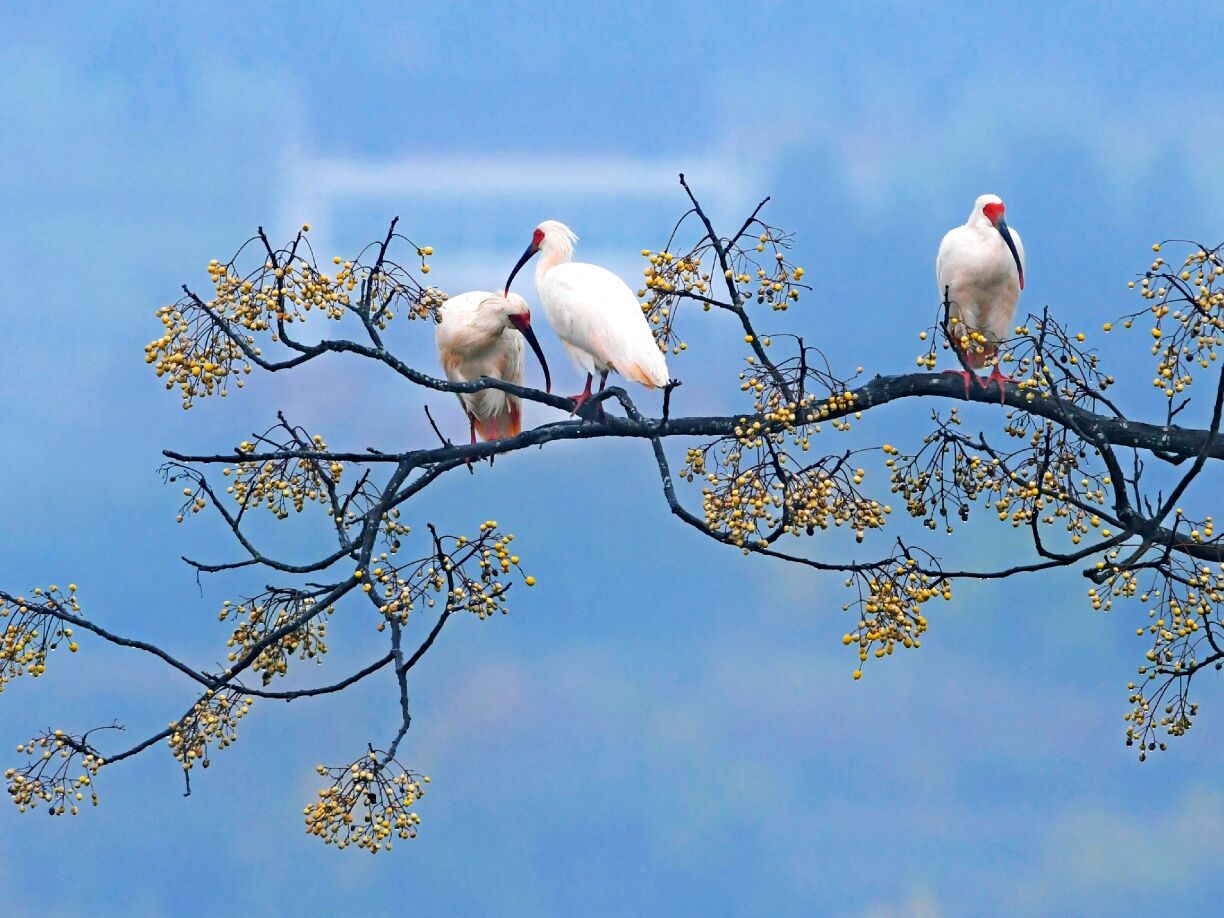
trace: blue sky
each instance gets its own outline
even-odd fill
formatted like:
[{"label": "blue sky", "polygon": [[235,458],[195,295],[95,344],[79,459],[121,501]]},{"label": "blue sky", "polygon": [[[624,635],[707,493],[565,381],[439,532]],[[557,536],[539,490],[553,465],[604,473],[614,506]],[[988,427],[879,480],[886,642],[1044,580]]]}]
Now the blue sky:
[{"label": "blue sky", "polygon": [[[1200,5],[1165,4],[1141,14],[1112,4],[925,5],[923,13],[887,5],[760,3],[661,9],[657,4],[278,4],[5,6],[0,12],[0,224],[4,360],[0,378],[0,472],[7,512],[0,583],[13,590],[74,579],[90,615],[120,631],[145,634],[206,666],[225,638],[218,603],[251,585],[237,577],[196,585],[179,555],[226,556],[228,544],[205,519],[176,526],[177,495],[155,475],[161,448],[220,448],[266,426],[281,405],[336,443],[402,448],[424,438],[419,394],[341,360],[184,413],[143,364],[143,345],[159,331],[152,311],[263,223],[282,233],[308,219],[327,254],[375,238],[393,214],[438,249],[433,278],[451,292],[500,280],[541,218],[566,219],[582,237],[579,254],[636,274],[639,248],[659,245],[684,204],[673,175],[684,169],[725,223],[767,193],[772,222],[793,230],[816,290],[778,326],[820,342],[842,366],[892,373],[910,366],[934,306],[932,266],[939,239],[984,191],[1001,193],[1029,254],[1024,308],[1045,306],[1087,330],[1133,306],[1123,286],[1159,237],[1224,238],[1222,82],[1211,48],[1224,16]],[[668,517],[641,444],[560,444],[439,485],[413,513],[457,531],[491,515],[512,528],[539,584],[505,620],[455,623],[414,677],[415,720],[404,758],[433,777],[419,838],[385,858],[329,851],[302,833],[301,810],[316,788],[315,763],[347,761],[394,725],[394,687],[375,680],[340,698],[252,710],[240,737],[183,799],[174,761],[159,750],[101,777],[102,808],[69,821],[0,812],[0,887],[46,915],[279,914],[408,907],[420,914],[810,914],[890,916],[1215,911],[1224,880],[1195,866],[1224,843],[1224,790],[1215,779],[1224,733],[1216,683],[1204,682],[1200,723],[1171,750],[1140,767],[1122,743],[1125,684],[1145,648],[1133,635],[1139,607],[1092,613],[1078,573],[964,588],[935,615],[923,650],[891,659],[852,683],[841,583],[725,552]],[[144,660],[85,640],[77,656],[53,659],[45,679],[12,684],[0,699],[0,742],[13,744],[46,725],[82,727],[117,717],[135,734],[158,728],[191,700],[190,688]],[[691,356],[675,364],[681,409],[737,411],[728,325],[693,326]],[[1024,554],[1024,545],[985,525],[938,543],[949,556],[988,564]],[[327,674],[379,652],[370,621],[335,624]],[[891,410],[860,428],[861,443],[921,438],[907,411]],[[427,366],[432,344],[401,329],[403,351]],[[546,335],[560,389],[581,382]],[[288,552],[310,544],[304,526],[272,530]],[[452,401],[431,398],[446,424],[462,424]],[[981,407],[971,423],[997,431],[998,413]],[[1138,414],[1158,404],[1134,386]]]}]

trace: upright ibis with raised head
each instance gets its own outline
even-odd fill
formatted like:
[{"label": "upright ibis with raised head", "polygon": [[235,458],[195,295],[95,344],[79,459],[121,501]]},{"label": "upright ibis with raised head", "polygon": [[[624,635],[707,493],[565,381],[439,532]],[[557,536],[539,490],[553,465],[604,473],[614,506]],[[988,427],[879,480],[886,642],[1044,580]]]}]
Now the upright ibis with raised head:
[{"label": "upright ibis with raised head", "polygon": [[576,410],[590,397],[594,374],[600,374],[600,392],[612,370],[649,388],[665,387],[669,380],[666,362],[634,293],[621,278],[601,266],[572,261],[576,236],[567,226],[554,220],[544,220],[534,231],[531,242],[512,270],[506,284],[507,291],[519,271],[537,252],[540,256],[535,272],[537,292],[549,322],[577,365],[588,374],[583,393],[572,397]]},{"label": "upright ibis with raised head", "polygon": [[[969,366],[978,369],[998,354],[999,344],[1011,336],[1017,304],[1025,282],[1025,255],[1020,235],[1007,225],[1004,202],[997,195],[985,194],[978,197],[965,224],[954,228],[943,237],[936,263],[938,291],[941,298],[948,294],[949,318],[959,320],[952,330],[953,346],[960,350]],[[986,385],[993,381],[999,385],[1001,402],[1004,396],[1004,384],[1009,378],[1001,373],[996,360]],[[980,383],[968,370],[952,371],[964,377],[966,399],[970,390],[970,379]],[[958,341],[963,335],[970,338],[968,348],[962,350]],[[974,343],[974,332],[985,340]]]}]

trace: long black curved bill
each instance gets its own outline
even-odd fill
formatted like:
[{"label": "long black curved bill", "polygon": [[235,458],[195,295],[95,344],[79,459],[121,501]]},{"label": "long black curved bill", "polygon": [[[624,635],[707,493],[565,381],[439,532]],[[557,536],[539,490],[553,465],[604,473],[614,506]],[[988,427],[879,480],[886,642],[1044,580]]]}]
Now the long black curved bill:
[{"label": "long black curved bill", "polygon": [[1025,282],[1024,277],[1024,271],[1019,254],[1012,236],[1005,220],[1000,216],[997,224],[997,228],[1011,252],[1013,256],[1018,272],[1020,289],[1023,291]]},{"label": "long black curved bill", "polygon": [[[527,247],[526,251],[521,256],[511,272],[504,288],[504,293],[509,293],[511,285],[516,275],[527,261],[536,253],[537,250],[534,243]],[[537,345],[537,354],[539,352]]]},{"label": "long black curved bill", "polygon": [[551,393],[551,381],[550,374],[542,348],[536,337],[530,324],[526,322],[521,323],[515,322],[515,326],[524,336],[539,360],[543,371],[546,385],[546,392]]}]

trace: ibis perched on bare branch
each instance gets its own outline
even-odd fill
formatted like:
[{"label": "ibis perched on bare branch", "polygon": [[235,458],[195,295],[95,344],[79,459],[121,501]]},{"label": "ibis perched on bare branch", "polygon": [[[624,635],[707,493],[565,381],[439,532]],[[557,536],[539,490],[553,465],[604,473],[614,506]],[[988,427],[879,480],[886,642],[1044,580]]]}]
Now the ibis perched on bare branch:
[{"label": "ibis perched on bare branch", "polygon": [[[1025,282],[1025,255],[1020,235],[1007,225],[1004,202],[996,195],[986,194],[977,198],[966,223],[951,230],[944,236],[938,254],[936,268],[939,295],[948,299],[952,342],[968,366],[979,369],[994,357],[994,366],[986,384],[998,382],[1001,402],[1008,377],[1001,373],[998,364],[998,346],[1011,336],[1018,301]],[[978,383],[977,377],[967,370],[955,371],[964,377],[966,399],[969,395],[971,377]]]},{"label": "ibis perched on bare branch", "polygon": [[[522,386],[524,379],[524,338],[531,345],[543,369],[546,391],[551,391],[551,381],[545,357],[532,328],[529,307],[521,296],[510,294],[504,296],[484,291],[472,291],[449,298],[442,306],[440,320],[435,329],[435,338],[440,361],[446,376],[451,382],[469,382],[485,376]],[[469,420],[473,445],[478,432],[485,441],[517,435],[521,430],[521,401],[518,396],[495,389],[457,394]]]},{"label": "ibis perched on bare branch", "polygon": [[528,260],[539,252],[541,258],[536,267],[536,285],[539,298],[549,322],[575,362],[587,375],[584,392],[572,397],[576,410],[590,397],[594,374],[599,374],[601,392],[611,370],[650,388],[665,387],[669,380],[666,362],[634,293],[622,279],[599,265],[572,262],[576,236],[566,225],[547,219],[535,229],[531,242],[512,270],[506,285],[507,291],[519,271]]}]

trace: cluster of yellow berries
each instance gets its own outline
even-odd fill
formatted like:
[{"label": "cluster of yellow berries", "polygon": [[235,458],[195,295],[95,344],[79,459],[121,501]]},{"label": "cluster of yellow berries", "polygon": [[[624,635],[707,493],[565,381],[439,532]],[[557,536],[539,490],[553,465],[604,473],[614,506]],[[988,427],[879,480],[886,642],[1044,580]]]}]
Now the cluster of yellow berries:
[{"label": "cluster of yellow berries", "polygon": [[[146,362],[153,365],[159,378],[165,376],[167,389],[179,387],[185,408],[190,408],[194,399],[219,394],[225,397],[231,376],[241,389],[244,375],[263,357],[256,336],[266,335],[273,344],[286,337],[289,324],[302,321],[312,310],[336,321],[349,312],[365,310],[364,318],[383,331],[399,309],[413,318],[434,317],[446,294],[418,284],[406,270],[387,258],[376,268],[351,260],[334,257],[335,273],[327,273],[299,252],[307,224],[292,245],[268,254],[265,260],[249,271],[237,266],[243,250],[225,264],[213,258],[206,267],[214,291],[207,301],[189,293],[176,303],[159,308],[156,313],[164,327],[163,334],[145,347]],[[432,247],[414,245],[422,274],[430,273],[425,257],[433,253]]]},{"label": "cluster of yellow berries", "polygon": [[[380,529],[391,554],[396,554],[401,546],[401,538],[411,533],[411,526],[400,522],[401,514],[399,508],[393,508],[383,514],[379,522]],[[384,552],[380,559],[385,561],[388,555]]]},{"label": "cluster of yellow berries", "polygon": [[765,253],[767,246],[772,254],[772,259],[764,265],[760,264],[752,254],[737,244],[733,250],[734,266],[723,273],[727,279],[733,281],[738,285],[756,285],[755,291],[749,291],[755,298],[758,305],[769,305],[774,311],[785,311],[791,303],[798,301],[805,271],[802,267],[795,266],[787,260],[787,252],[790,247],[791,237],[773,228],[767,228],[759,236],[756,245],[750,247],[758,254]]},{"label": "cluster of yellow berries", "polygon": [[[740,374],[741,389],[754,395],[754,415],[739,418],[732,437],[689,449],[678,476],[690,482],[704,478],[703,504],[706,526],[747,552],[763,546],[785,532],[796,536],[834,527],[849,527],[862,542],[866,530],[883,528],[891,508],[858,492],[867,472],[830,456],[808,466],[791,456],[789,446],[806,453],[810,448],[812,435],[821,433],[821,422],[828,421],[839,431],[849,430],[850,418],[862,416],[855,408],[857,396],[844,382],[815,374],[796,361],[776,367],[764,367],[753,357],[748,357],[748,368]],[[795,394],[814,381],[825,394],[809,391],[795,399]]]},{"label": "cluster of yellow berries", "polygon": [[[948,317],[948,331],[958,349],[964,354],[978,356],[987,355],[988,350],[993,350],[992,342],[978,330],[970,328],[956,314]],[[940,338],[936,336],[931,338],[931,344],[927,351],[916,358],[917,366],[928,369],[934,369],[937,363],[936,343]],[[919,334],[920,340],[928,340],[929,334],[925,331]]]},{"label": "cluster of yellow berries", "polygon": [[[688,345],[676,334],[674,322],[678,313],[679,292],[704,297],[710,297],[710,274],[703,272],[700,259],[692,256],[679,256],[666,250],[657,252],[645,248],[640,253],[650,262],[644,270],[645,288],[637,290],[637,296],[643,300],[642,309],[652,329],[660,350],[677,355],[686,350]],[[711,304],[703,303],[704,308],[708,310]]]},{"label": "cluster of yellow berries", "polygon": [[[772,367],[764,365],[753,356],[745,358],[746,368],[739,373],[740,389],[754,397],[753,410],[762,422],[755,430],[769,429],[777,435],[775,441],[781,443],[788,435],[806,452],[809,432],[820,433],[822,422],[827,421],[840,433],[850,430],[850,418],[861,419],[862,413],[856,410],[857,393],[849,388],[849,383],[818,372],[812,367],[806,367],[806,374],[801,374],[793,359],[782,365]],[[762,338],[761,343],[767,347],[772,343],[770,338]],[[741,437],[744,432],[737,430],[736,436]],[[859,366],[856,375],[863,371]]]},{"label": "cluster of yellow berries", "polygon": [[[710,530],[726,534],[734,545],[747,549],[748,545],[765,545],[760,533],[763,528],[767,531],[771,528],[782,502],[782,492],[771,493],[772,479],[753,470],[746,473],[717,475],[711,472],[707,476],[710,486],[703,488],[703,509],[706,525]],[[733,468],[738,466],[739,454],[731,454],[729,461]]]},{"label": "cluster of yellow berries", "polygon": [[999,514],[1000,521],[1010,520],[1014,528],[1036,519],[1047,526],[1062,521],[1075,546],[1093,529],[1106,539],[1114,534],[1093,508],[1107,503],[1112,480],[1106,473],[1085,466],[1084,461],[1088,454],[1084,444],[1075,434],[1049,421],[1028,414],[1010,420],[1005,429],[1010,436],[1027,439],[1027,448],[1010,456],[1010,470],[1006,471],[994,460],[990,465],[996,499],[993,509]]},{"label": "cluster of yellow berries", "polygon": [[[1121,548],[1115,548],[1095,565],[1100,575],[1100,585],[1087,590],[1093,609],[1109,611],[1115,598],[1135,598],[1147,605],[1148,624],[1136,628],[1136,635],[1152,641],[1138,670],[1140,681],[1128,683],[1130,710],[1125,713],[1127,746],[1138,746],[1140,761],[1145,760],[1148,752],[1165,749],[1167,744],[1156,736],[1179,737],[1189,729],[1199,707],[1188,699],[1190,676],[1214,660],[1214,648],[1210,642],[1210,629],[1219,626],[1219,612],[1224,600],[1224,564],[1218,564],[1215,569],[1196,560],[1157,569],[1148,587],[1140,586],[1141,569],[1122,566]],[[1212,525],[1210,517],[1197,524],[1186,520],[1180,508],[1175,511],[1178,530],[1189,529],[1201,540]]]},{"label": "cluster of yellow berries", "polygon": [[44,802],[50,815],[77,815],[87,792],[94,807],[99,803],[93,780],[105,762],[93,753],[80,753],[82,737],[70,737],[59,730],[54,729],[17,746],[17,752],[28,757],[27,764],[20,768],[8,768],[4,773],[7,793],[20,811],[35,810]]},{"label": "cluster of yellow berries", "polygon": [[865,469],[840,469],[831,473],[822,468],[816,468],[796,477],[787,485],[783,516],[787,531],[797,536],[804,532],[811,535],[816,529],[827,530],[830,525],[849,528],[854,532],[857,541],[861,542],[867,530],[884,528],[891,507],[861,495],[857,487],[864,479]]},{"label": "cluster of yellow berries", "polygon": [[[225,489],[243,508],[263,506],[279,519],[287,518],[291,509],[299,514],[307,501],[318,502],[330,511],[332,494],[341,481],[344,471],[344,463],[312,458],[289,457],[261,462],[240,462],[233,468],[225,467],[221,473],[234,482]],[[309,444],[310,450],[325,452],[328,446],[322,436],[314,435]],[[256,444],[244,440],[237,448],[238,453],[254,453]],[[289,445],[300,449],[302,444]],[[196,497],[195,504],[203,499]]]},{"label": "cluster of yellow berries", "polygon": [[[720,273],[737,289],[736,304],[754,297],[758,305],[769,305],[773,310],[782,311],[799,299],[805,270],[786,260],[791,238],[772,228],[766,228],[756,245],[742,246],[737,240],[727,251],[732,267],[723,268],[708,237],[686,254],[677,254],[666,249],[661,250],[641,249],[641,255],[649,262],[643,271],[645,286],[637,291],[644,313],[651,324],[660,349],[677,355],[687,349],[687,345],[678,335],[675,325],[679,301],[687,298],[701,303],[703,311],[708,311],[720,302],[712,281],[712,273]],[[757,261],[756,254],[764,253],[769,246],[774,258],[764,267]],[[707,262],[717,263],[707,268]]]},{"label": "cluster of yellow berries", "polygon": [[[385,552],[377,557],[376,564],[369,572],[357,571],[354,576],[363,582],[362,589],[377,596],[380,601],[379,610],[389,620],[393,618],[406,625],[411,612],[419,607],[434,608],[440,600],[448,612],[468,611],[482,620],[499,613],[506,614],[509,610],[505,600],[510,584],[503,579],[514,571],[522,575],[521,558],[510,549],[515,535],[499,531],[497,521],[487,520],[480,525],[478,535],[473,539],[463,536],[444,536],[439,539],[439,550],[427,557],[399,566],[391,564]],[[525,574],[522,581],[528,586],[535,586],[536,578]]]},{"label": "cluster of yellow berries", "polygon": [[219,620],[224,621],[233,616],[239,620],[226,646],[233,648],[226,657],[232,663],[244,656],[270,634],[296,620],[307,618],[305,622],[261,649],[251,665],[251,669],[260,673],[265,686],[276,676],[285,676],[289,659],[295,655],[302,660],[313,659],[320,664],[326,651],[326,616],[330,616],[335,608],[330,606],[318,613],[315,598],[279,590],[236,605],[227,599],[219,613]]},{"label": "cluster of yellow berries", "polygon": [[[1140,594],[1141,601],[1155,603],[1148,611],[1150,625],[1136,629],[1138,635],[1148,634],[1154,642],[1146,654],[1146,662],[1139,667],[1140,683],[1128,682],[1130,710],[1125,713],[1127,746],[1138,745],[1140,761],[1145,760],[1148,752],[1167,749],[1166,742],[1155,738],[1160,734],[1178,738],[1188,732],[1199,705],[1188,700],[1189,677],[1203,665],[1197,658],[1198,650],[1213,621],[1224,598],[1224,568],[1223,564],[1216,573],[1206,566],[1190,571],[1184,585],[1172,577],[1165,577],[1162,590],[1150,589]],[[1119,570],[1108,584],[1120,595],[1133,595],[1135,574]]]},{"label": "cluster of yellow berries", "polygon": [[[846,527],[854,531],[858,541],[862,541],[866,530],[883,528],[891,508],[861,494],[858,489],[866,474],[865,469],[844,467],[839,463],[828,469],[829,459],[810,467],[780,474],[772,459],[764,457],[748,468],[742,466],[742,447],[721,453],[713,471],[707,464],[711,455],[710,446],[689,449],[680,475],[691,481],[696,476],[703,477],[707,483],[702,492],[705,523],[710,530],[726,534],[732,543],[746,550],[765,544],[766,534],[774,531],[798,536],[833,527]],[[778,454],[779,464],[785,454]]]},{"label": "cluster of yellow berries", "polygon": [[45,673],[47,655],[65,641],[71,653],[78,650],[73,629],[55,617],[52,610],[59,610],[72,615],[79,615],[80,611],[75,584],[70,584],[66,591],[55,585],[33,590],[34,600],[0,594],[0,693],[12,679],[27,674],[37,677]]},{"label": "cluster of yellow berries", "polygon": [[171,734],[168,739],[168,744],[175,759],[179,761],[184,770],[190,770],[197,762],[206,768],[210,765],[209,750],[214,743],[221,750],[237,741],[237,721],[248,713],[254,698],[243,696],[238,689],[227,687],[206,692],[183,719],[169,724]]},{"label": "cluster of yellow berries", "polygon": [[156,314],[164,327],[164,334],[145,346],[146,363],[153,364],[157,376],[165,379],[166,389],[179,388],[184,408],[191,408],[195,398],[209,396],[218,393],[223,397],[228,394],[228,380],[233,375],[237,387],[242,389],[244,382],[240,376],[251,373],[251,365],[244,351],[243,344],[257,357],[261,352],[254,345],[254,337],[228,327],[224,318],[214,319],[191,299],[158,308]]},{"label": "cluster of yellow berries", "polygon": [[[937,509],[948,532],[953,531],[948,509],[950,505],[962,521],[968,520],[970,504],[985,499],[1000,520],[1017,528],[1037,520],[1048,526],[1061,520],[1075,545],[1092,529],[1100,529],[1104,537],[1112,535],[1091,507],[1105,503],[1109,477],[1082,470],[1078,442],[1053,423],[1023,415],[1023,421],[1012,420],[1006,428],[1009,434],[1029,437],[1028,449],[1009,455],[1007,466],[997,458],[972,451],[949,429],[962,421],[954,408],[948,421],[924,439],[923,447],[914,455],[901,455],[895,448],[885,445],[886,467],[890,469],[891,490],[904,496],[908,512],[933,530],[939,525],[934,517]],[[1035,423],[1035,429],[1026,433],[1021,425]]]},{"label": "cluster of yellow berries", "polygon": [[[434,556],[416,561],[412,564],[399,566],[388,565],[385,553],[375,559],[375,565],[370,572],[371,578],[365,578],[365,571],[357,571],[354,576],[363,581],[362,588],[365,592],[377,595],[380,600],[379,611],[389,620],[395,619],[406,625],[412,612],[422,606],[431,610],[437,603],[436,595],[445,591],[447,582],[445,566]],[[378,631],[385,630],[386,622],[379,622]]]},{"label": "cluster of yellow berries", "polygon": [[[1151,590],[1140,594],[1140,601],[1157,603],[1147,611],[1151,620],[1146,630],[1153,639],[1153,645],[1146,655],[1148,663],[1140,671],[1141,675],[1152,676],[1154,667],[1166,668],[1175,673],[1188,670],[1196,665],[1195,645],[1215,616],[1224,598],[1224,565],[1215,573],[1206,565],[1189,573],[1184,584],[1168,577],[1164,591]],[[1142,635],[1146,629],[1140,628],[1136,633]]]},{"label": "cluster of yellow berries", "polygon": [[1132,708],[1123,715],[1128,724],[1126,731],[1126,745],[1139,747],[1139,761],[1145,761],[1149,752],[1167,750],[1167,742],[1154,738],[1161,733],[1171,737],[1181,737],[1189,730],[1198,711],[1198,704],[1189,701],[1183,680],[1177,680],[1178,684],[1174,686],[1175,677],[1171,677],[1164,685],[1165,690],[1174,689],[1171,701],[1164,702],[1163,696],[1155,702],[1142,692],[1134,689],[1134,684],[1130,683],[1131,691],[1129,698]]},{"label": "cluster of yellow berries", "polygon": [[[852,673],[855,680],[862,677],[861,665],[872,656],[878,659],[892,654],[897,645],[907,648],[919,648],[921,637],[927,629],[927,620],[922,613],[922,606],[932,599],[951,600],[951,582],[920,570],[915,559],[907,558],[873,570],[860,572],[846,580],[846,587],[859,587],[859,622],[854,630],[844,635],[842,639],[844,645],[857,644],[860,666]],[[842,610],[852,608],[848,602]]]},{"label": "cluster of yellow berries", "polygon": [[[1152,303],[1149,310],[1154,320],[1150,330],[1153,341],[1150,352],[1158,360],[1153,385],[1171,399],[1193,383],[1194,365],[1206,369],[1216,359],[1224,338],[1224,264],[1219,250],[1194,247],[1185,257],[1180,269],[1174,269],[1161,257],[1157,257],[1139,281],[1130,281],[1127,285]],[[1132,328],[1138,313],[1120,319],[1124,328]],[[1153,251],[1161,252],[1162,244],[1153,244]],[[1106,323],[1104,330],[1110,332],[1114,323]]]},{"label": "cluster of yellow berries", "polygon": [[819,434],[825,421],[841,433],[850,429],[850,418],[862,418],[856,409],[857,395],[845,382],[824,374],[796,359],[769,368],[750,355],[746,369],[740,373],[741,390],[754,395],[754,415],[739,418],[733,433],[734,443],[725,441],[689,450],[679,476],[689,481],[701,476],[708,483],[703,492],[707,526],[730,535],[733,542],[746,550],[762,541],[762,528],[797,535],[834,526],[849,526],[861,542],[865,530],[881,528],[891,508],[861,496],[857,489],[867,472],[827,457],[810,466],[796,460],[787,449],[808,452],[813,434]]},{"label": "cluster of yellow berries", "polygon": [[317,766],[317,773],[333,782],[318,792],[318,800],[304,809],[306,832],[342,849],[353,845],[372,854],[391,849],[394,839],[415,838],[420,819],[412,808],[424,795],[430,777],[407,771],[396,760],[384,758],[380,752],[373,750],[349,766],[335,767]]},{"label": "cluster of yellow berries", "polygon": [[195,486],[184,486],[182,493],[184,499],[176,518],[178,523],[182,523],[188,514],[197,514],[207,507],[208,500],[204,489],[199,480],[191,477],[196,481]]},{"label": "cluster of yellow berries", "polygon": [[710,275],[702,272],[701,260],[690,255],[680,256],[665,250],[656,252],[644,248],[640,254],[650,262],[643,272],[646,290],[638,290],[638,298],[644,298],[648,292],[654,292],[654,299],[665,298],[679,290],[696,292],[702,294],[710,294]]},{"label": "cluster of yellow berries", "polygon": [[[915,519],[923,519],[924,525],[933,530],[939,525],[934,516],[936,508],[943,517],[948,531],[952,529],[951,521],[947,519],[947,504],[954,504],[961,521],[967,521],[969,513],[969,504],[979,495],[979,485],[973,476],[964,474],[963,465],[956,464],[949,470],[946,463],[947,451],[942,448],[935,450],[925,466],[919,465],[924,452],[913,455],[902,455],[889,445],[885,445],[885,453],[892,456],[884,462],[890,470],[890,486],[892,493],[900,494],[905,500],[907,512]],[[979,457],[972,457],[970,462],[980,466]],[[934,442],[929,435],[923,443]],[[950,472],[953,480],[947,479]]]}]

